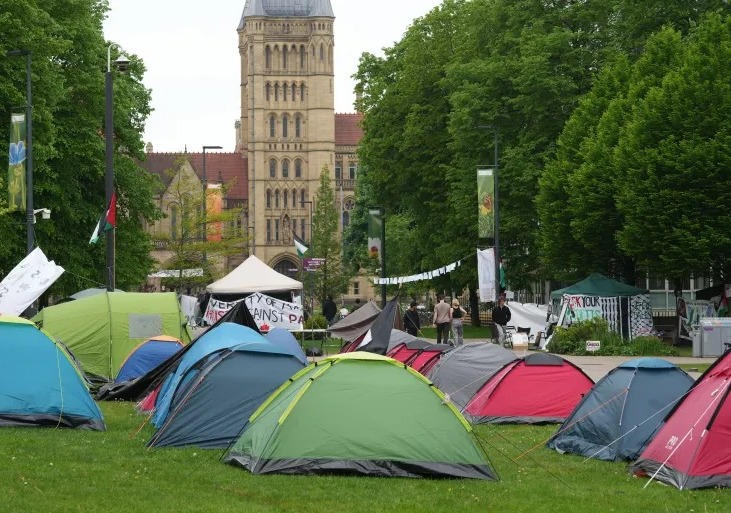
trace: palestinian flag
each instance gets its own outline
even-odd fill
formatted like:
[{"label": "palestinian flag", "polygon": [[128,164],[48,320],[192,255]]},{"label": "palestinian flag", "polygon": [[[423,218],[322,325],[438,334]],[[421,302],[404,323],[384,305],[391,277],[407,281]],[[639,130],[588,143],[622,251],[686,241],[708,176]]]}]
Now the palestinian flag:
[{"label": "palestinian flag", "polygon": [[302,258],[309,248],[305,245],[304,241],[295,234],[294,235],[294,244],[297,252],[300,257],[301,258]]},{"label": "palestinian flag", "polygon": [[113,193],[108,207],[101,217],[90,239],[89,244],[96,243],[102,233],[112,229],[116,227],[116,193]]}]

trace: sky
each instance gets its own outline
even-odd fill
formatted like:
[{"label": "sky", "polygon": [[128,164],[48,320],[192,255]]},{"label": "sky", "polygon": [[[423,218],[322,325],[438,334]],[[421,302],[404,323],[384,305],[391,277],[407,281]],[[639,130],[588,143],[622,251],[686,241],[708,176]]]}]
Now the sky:
[{"label": "sky", "polygon": [[[210,0],[206,2],[187,0],[109,0],[110,11],[104,24],[104,32],[106,40],[119,44],[125,51],[141,57],[147,68],[143,84],[152,91],[152,106],[154,110],[148,119],[143,140],[152,143],[155,152],[202,151],[202,145],[220,145],[226,153],[235,150],[235,122],[240,116],[240,65],[236,30],[246,0]],[[354,112],[354,81],[350,77],[356,72],[359,58],[364,51],[383,56],[383,49],[399,41],[413,20],[424,15],[442,0],[369,0],[362,2],[351,0],[331,0],[335,16],[335,112]]]}]

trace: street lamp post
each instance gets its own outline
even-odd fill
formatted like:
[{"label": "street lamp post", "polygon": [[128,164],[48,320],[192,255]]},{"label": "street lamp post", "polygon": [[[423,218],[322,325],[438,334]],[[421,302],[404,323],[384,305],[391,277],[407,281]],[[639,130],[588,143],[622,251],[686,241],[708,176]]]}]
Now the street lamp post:
[{"label": "street lamp post", "polygon": [[[203,217],[203,232],[204,242],[207,242],[207,182],[206,159],[206,150],[215,149],[222,149],[222,146],[212,145],[203,145],[202,162],[203,199],[202,211]],[[204,262],[207,257],[205,250],[204,249],[203,256]]]},{"label": "street lamp post", "polygon": [[26,246],[27,254],[32,252],[35,244],[34,229],[33,181],[33,155],[32,151],[33,147],[32,130],[32,104],[31,59],[31,50],[23,49],[7,51],[7,56],[26,56],[26,62],[26,137],[27,141],[26,152],[26,219],[27,235]]},{"label": "street lamp post", "polygon": [[[301,200],[300,204],[303,209],[305,204],[309,204],[310,212],[309,222],[310,232],[309,241],[311,250],[313,246],[312,242],[313,238],[313,226],[312,222],[313,218],[313,202],[311,201]],[[310,298],[310,313],[312,314],[314,306],[313,297],[314,295],[312,289],[312,280],[311,275],[308,274],[308,280],[310,284],[310,292],[309,290]],[[305,272],[304,267],[304,257],[302,260],[303,272]],[[302,234],[304,238],[305,234]]]},{"label": "street lamp post", "polygon": [[[119,48],[117,44],[113,43],[108,46],[107,53],[107,67],[105,75],[105,196],[107,208],[111,207],[116,209],[116,205],[111,205],[114,189],[114,144],[113,109],[113,79],[111,55],[112,46]],[[115,235],[116,227],[112,226],[106,233],[106,255],[107,291],[114,291],[116,287],[116,274]],[[122,72],[126,71],[130,61],[121,53],[114,63],[116,69]]]}]

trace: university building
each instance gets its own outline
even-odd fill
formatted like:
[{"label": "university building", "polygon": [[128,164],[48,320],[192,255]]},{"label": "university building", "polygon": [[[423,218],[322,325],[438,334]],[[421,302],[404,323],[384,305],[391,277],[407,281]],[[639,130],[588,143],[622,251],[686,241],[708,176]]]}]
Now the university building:
[{"label": "university building", "polygon": [[[252,253],[281,273],[296,277],[301,263],[294,247],[293,234],[310,242],[315,194],[319,185],[320,173],[326,168],[331,180],[341,221],[340,230],[347,226],[353,205],[358,169],[356,149],[362,135],[360,124],[363,115],[356,113],[334,113],[334,14],[329,0],[246,0],[237,30],[241,77],[240,84],[241,99],[239,119],[235,123],[235,152],[219,153],[209,150],[204,153],[154,153],[152,145],[148,145],[148,159],[142,166],[160,177],[166,190],[157,200],[166,217],[147,228],[156,240],[155,255],[162,267],[171,254],[166,249],[166,241],[175,236],[177,211],[168,189],[176,182],[170,175],[170,168],[199,182],[202,190],[204,177],[208,187],[221,183],[232,184],[223,199],[223,208],[240,211],[241,229],[247,231],[248,243],[242,253],[223,262],[223,271],[227,273]],[[345,300],[366,299],[373,294],[366,278],[356,278],[344,296]]]}]

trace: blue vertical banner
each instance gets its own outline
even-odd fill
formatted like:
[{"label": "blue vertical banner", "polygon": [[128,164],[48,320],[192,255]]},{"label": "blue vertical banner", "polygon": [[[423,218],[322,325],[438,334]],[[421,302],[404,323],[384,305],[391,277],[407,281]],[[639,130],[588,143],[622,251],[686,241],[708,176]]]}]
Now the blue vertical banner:
[{"label": "blue vertical banner", "polygon": [[23,113],[12,113],[11,118],[10,143],[9,150],[8,185],[8,207],[10,211],[17,210],[25,212],[26,208],[26,155],[27,151],[26,140],[26,115]]}]

